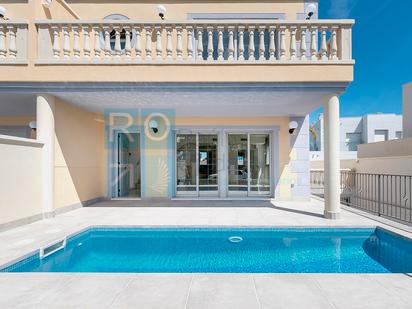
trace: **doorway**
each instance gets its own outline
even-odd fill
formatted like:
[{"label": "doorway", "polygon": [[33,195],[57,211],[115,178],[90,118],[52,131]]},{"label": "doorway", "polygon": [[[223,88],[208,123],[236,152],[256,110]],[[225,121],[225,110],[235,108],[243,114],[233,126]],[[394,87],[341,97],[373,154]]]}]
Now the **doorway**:
[{"label": "doorway", "polygon": [[241,133],[231,133],[227,135],[228,151],[228,167],[227,171],[228,175],[228,196],[269,196],[271,193],[270,184],[271,156],[270,135],[265,133],[261,134]]},{"label": "doorway", "polygon": [[191,196],[195,197],[208,196],[218,196],[219,192],[218,157],[218,135],[213,133],[193,133],[189,134],[176,134],[176,196]]},{"label": "doorway", "polygon": [[116,179],[115,183],[117,184],[115,192],[115,198],[141,198],[141,179],[140,156],[140,133],[123,133],[118,132],[116,137],[117,139],[117,145],[116,158],[117,162],[115,170],[116,170]]}]

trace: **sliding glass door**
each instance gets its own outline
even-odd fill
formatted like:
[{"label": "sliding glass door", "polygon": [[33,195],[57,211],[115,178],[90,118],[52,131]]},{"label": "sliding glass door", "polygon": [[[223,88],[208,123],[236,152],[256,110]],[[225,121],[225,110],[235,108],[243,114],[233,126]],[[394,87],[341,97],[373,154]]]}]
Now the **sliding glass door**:
[{"label": "sliding glass door", "polygon": [[217,134],[205,134],[196,133],[192,134],[176,134],[176,196],[218,196],[218,138]]},{"label": "sliding glass door", "polygon": [[270,195],[270,138],[269,134],[228,134],[228,190],[229,196],[251,196]]}]

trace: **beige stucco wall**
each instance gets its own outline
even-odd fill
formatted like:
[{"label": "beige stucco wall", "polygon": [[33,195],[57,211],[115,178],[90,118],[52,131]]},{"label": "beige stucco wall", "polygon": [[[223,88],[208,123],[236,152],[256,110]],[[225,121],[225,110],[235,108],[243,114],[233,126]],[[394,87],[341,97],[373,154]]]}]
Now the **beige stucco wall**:
[{"label": "beige stucco wall", "polygon": [[[340,168],[344,170],[351,170],[355,168],[357,160],[353,159],[347,159],[343,160],[340,160]],[[324,170],[324,161],[319,160],[317,161],[310,161],[310,169],[313,170]]]},{"label": "beige stucco wall", "polygon": [[32,216],[39,215],[42,213],[41,195],[41,167],[40,163],[41,155],[41,145],[30,145],[10,143],[4,141],[4,139],[0,138],[0,167],[0,224],[9,222]]},{"label": "beige stucco wall", "polygon": [[358,150],[358,162],[355,167],[357,172],[370,173],[378,173],[400,175],[412,175],[412,138],[406,138],[406,139],[359,145]]},{"label": "beige stucco wall", "polygon": [[106,178],[107,170],[107,160],[104,139],[104,123],[101,115],[92,113],[69,104],[57,98],[55,108],[55,128],[56,132],[55,149],[55,208],[59,208],[74,205],[84,201],[106,196],[107,186]]}]

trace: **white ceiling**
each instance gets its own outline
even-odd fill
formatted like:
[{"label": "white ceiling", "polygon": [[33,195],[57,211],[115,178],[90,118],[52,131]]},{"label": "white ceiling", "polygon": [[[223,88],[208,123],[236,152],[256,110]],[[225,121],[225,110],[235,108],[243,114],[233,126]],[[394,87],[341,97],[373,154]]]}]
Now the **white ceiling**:
[{"label": "white ceiling", "polygon": [[321,84],[311,85],[306,84],[294,85],[274,84],[217,84],[213,85],[197,84],[111,84],[107,85],[89,84],[72,85],[68,84],[51,84],[38,87],[31,85],[24,88],[15,88],[26,93],[14,94],[8,92],[2,94],[2,85],[0,85],[0,115],[35,115],[35,93],[50,93],[72,104],[93,112],[102,112],[106,109],[111,109],[115,108],[124,109],[142,108],[171,109],[175,110],[176,116],[303,116],[320,107],[327,96],[344,90],[346,85],[337,84],[325,85]]}]

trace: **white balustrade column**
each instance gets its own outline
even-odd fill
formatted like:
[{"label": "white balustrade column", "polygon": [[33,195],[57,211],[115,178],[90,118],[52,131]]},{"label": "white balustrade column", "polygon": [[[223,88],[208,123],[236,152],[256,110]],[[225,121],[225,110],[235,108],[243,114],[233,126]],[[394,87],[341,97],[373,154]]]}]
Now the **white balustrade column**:
[{"label": "white balustrade column", "polygon": [[208,54],[207,60],[211,61],[214,60],[213,57],[214,48],[213,43],[213,32],[214,28],[212,27],[207,27],[208,35],[208,44],[207,48]]},{"label": "white balustrade column", "polygon": [[224,51],[223,34],[224,28],[223,26],[219,26],[217,27],[218,33],[218,49],[217,47],[218,53],[218,59],[219,61],[223,61],[224,59]]},{"label": "white balustrade column", "polygon": [[269,31],[269,60],[273,60],[272,61],[276,60],[276,52],[275,35],[276,27],[274,26],[270,26]]},{"label": "white balustrade column", "polygon": [[330,59],[333,60],[338,60],[338,53],[337,34],[337,30],[340,28],[337,26],[332,26],[331,29],[331,50]]},{"label": "white balustrade column", "polygon": [[234,55],[235,51],[234,46],[234,26],[229,26],[228,29],[228,60],[234,60]]},{"label": "white balustrade column", "polygon": [[135,52],[136,60],[141,60],[142,58],[142,43],[141,32],[142,30],[140,26],[135,26],[135,34],[136,38],[135,43]]},{"label": "white balustrade column", "polygon": [[130,26],[124,26],[123,28],[125,32],[125,54],[126,58],[130,59],[131,57],[131,50],[132,52],[131,43],[131,30]]},{"label": "white balustrade column", "polygon": [[116,58],[120,58],[122,49],[121,50],[120,26],[114,26],[113,29],[115,32],[115,43],[114,47],[115,53]]},{"label": "white balustrade column", "polygon": [[296,60],[297,50],[296,36],[297,28],[297,27],[293,25],[291,26],[290,27],[290,59],[292,60]]},{"label": "white balustrade column", "polygon": [[264,61],[266,60],[265,55],[265,32],[266,28],[265,26],[261,26],[260,28],[259,26],[259,59],[260,61]]},{"label": "white balustrade column", "polygon": [[146,60],[152,60],[152,30],[151,26],[147,26],[145,27],[146,39],[146,43],[145,50],[146,54],[145,56]]},{"label": "white balustrade column", "polygon": [[111,51],[110,34],[110,27],[103,27],[104,35],[104,41],[105,45],[104,46],[105,56],[106,58],[110,58],[111,56]]},{"label": "white balustrade column", "polygon": [[325,209],[324,214],[327,219],[340,219],[340,151],[339,139],[340,141],[339,131],[340,127],[339,112],[339,98],[336,96],[331,96],[324,105],[324,191],[325,199],[324,197]]},{"label": "white balustrade column", "polygon": [[194,49],[193,44],[194,34],[193,30],[194,31],[192,26],[188,26],[186,27],[187,31],[187,57],[189,61],[194,59]]},{"label": "white balustrade column", "polygon": [[87,24],[82,26],[83,36],[83,54],[85,58],[90,58],[91,51],[90,46],[90,39],[89,24],[88,26]]},{"label": "white balustrade column", "polygon": [[69,27],[67,26],[62,26],[63,36],[63,52],[64,58],[68,58],[71,56],[70,43],[70,38]]},{"label": "white balustrade column", "polygon": [[183,41],[182,26],[178,25],[180,26],[176,26],[176,51],[178,61],[183,59]]},{"label": "white balustrade column", "polygon": [[317,53],[318,48],[317,45],[317,33],[318,27],[316,26],[311,26],[311,51],[311,60],[313,61],[318,60]]},{"label": "white balustrade column", "polygon": [[321,29],[321,60],[325,61],[328,60],[328,52],[326,32],[328,28],[327,26],[322,26]]},{"label": "white balustrade column", "polygon": [[162,43],[162,28],[161,26],[157,26],[155,27],[156,33],[156,59],[158,60],[162,60],[163,57],[162,52],[163,54]]},{"label": "white balustrade column", "polygon": [[55,123],[54,119],[55,99],[52,95],[37,95],[36,102],[36,126],[37,124],[36,132],[38,141],[44,144],[42,148],[41,162],[41,180],[42,212],[44,218],[50,217],[54,215],[54,181],[55,149]]},{"label": "white balustrade column", "polygon": [[301,26],[300,30],[301,32],[301,41],[300,52],[301,54],[300,59],[303,61],[307,60],[307,43],[306,38],[307,26]]},{"label": "white balustrade column", "polygon": [[245,27],[243,26],[239,26],[238,29],[238,60],[242,61],[245,60],[244,55],[245,48],[244,45],[244,33]]},{"label": "white balustrade column", "polygon": [[281,26],[279,27],[280,43],[279,51],[280,53],[280,60],[286,60],[286,41],[285,36],[286,26]]},{"label": "white balustrade column", "polygon": [[55,58],[60,58],[60,52],[61,54],[60,45],[60,34],[59,27],[57,26],[51,26],[51,29],[53,33],[53,54]]},{"label": "white balustrade column", "polygon": [[172,60],[173,58],[173,51],[172,34],[172,28],[171,26],[167,26],[165,27],[166,33],[166,59],[168,60]]},{"label": "white balustrade column", "polygon": [[254,56],[255,50],[254,33],[255,26],[249,26],[248,30],[249,32],[249,56],[248,60],[253,61],[255,60],[255,54]]},{"label": "white balustrade column", "polygon": [[0,58],[5,58],[7,54],[6,41],[6,35],[5,26],[4,28],[1,24],[0,27]]},{"label": "white balustrade column", "polygon": [[199,61],[203,60],[203,50],[204,52],[203,45],[203,27],[200,26],[196,28],[197,30],[197,40],[198,38],[197,47],[197,60]]},{"label": "white balustrade column", "polygon": [[80,51],[81,53],[80,46],[80,38],[79,27],[78,25],[74,25],[72,26],[73,36],[73,54],[75,58],[80,58]]},{"label": "white balustrade column", "polygon": [[12,58],[16,58],[17,56],[16,36],[16,27],[14,26],[8,26],[7,29],[8,29],[9,39],[9,57]]},{"label": "white balustrade column", "polygon": [[101,55],[101,51],[100,34],[100,26],[96,25],[94,27],[93,25],[94,41],[94,58],[96,59],[100,59]]}]

